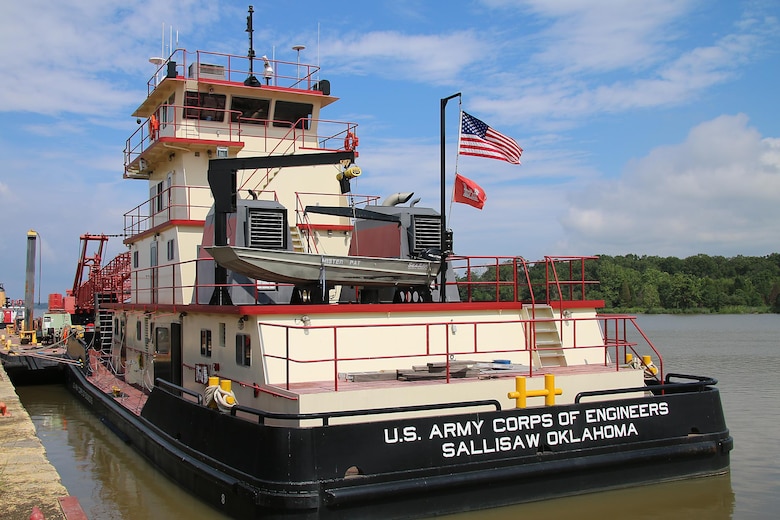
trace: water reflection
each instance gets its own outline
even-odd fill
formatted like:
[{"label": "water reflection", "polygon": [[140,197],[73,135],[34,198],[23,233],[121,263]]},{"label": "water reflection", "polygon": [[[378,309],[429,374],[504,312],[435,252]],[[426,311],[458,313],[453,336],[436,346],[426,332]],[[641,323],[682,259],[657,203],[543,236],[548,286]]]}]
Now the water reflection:
[{"label": "water reflection", "polygon": [[731,520],[733,515],[735,499],[729,474],[714,477],[665,483],[538,502],[472,513],[466,513],[441,517],[450,520],[505,520],[523,518],[575,518],[579,520],[667,520],[671,518],[694,519]]},{"label": "water reflection", "polygon": [[154,518],[187,518],[191,520],[226,518],[182,490],[157,471],[71,396],[62,384],[50,386],[22,387],[17,388],[21,400],[34,422],[49,459],[58,471],[69,493],[77,497],[89,519],[136,520]]}]

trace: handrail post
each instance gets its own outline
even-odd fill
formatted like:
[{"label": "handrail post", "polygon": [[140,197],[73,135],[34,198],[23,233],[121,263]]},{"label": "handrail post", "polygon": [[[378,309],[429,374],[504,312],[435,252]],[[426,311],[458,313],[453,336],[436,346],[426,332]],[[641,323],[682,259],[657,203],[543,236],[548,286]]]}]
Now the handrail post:
[{"label": "handrail post", "polygon": [[289,327],[285,327],[285,335],[286,339],[285,343],[286,353],[285,358],[286,380],[286,389],[289,390],[290,388],[290,359],[289,348],[290,344],[289,335]]},{"label": "handrail post", "polygon": [[449,343],[449,339],[450,329],[447,323],[444,323],[445,331],[445,351],[446,359],[445,363],[446,379],[446,383],[450,383],[450,364]]},{"label": "handrail post", "polygon": [[334,383],[334,391],[338,391],[338,356],[337,333],[337,327],[333,325],[333,333],[334,355],[334,370],[335,374]]}]

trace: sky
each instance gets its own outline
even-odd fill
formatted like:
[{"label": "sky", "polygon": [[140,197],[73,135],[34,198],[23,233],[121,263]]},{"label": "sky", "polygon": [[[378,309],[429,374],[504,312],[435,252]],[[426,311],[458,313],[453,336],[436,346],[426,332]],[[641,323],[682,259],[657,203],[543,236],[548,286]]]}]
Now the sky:
[{"label": "sky", "polygon": [[[445,107],[447,193],[457,172],[479,184],[488,196],[483,210],[458,203],[447,207],[448,225],[453,228],[457,255],[518,255],[532,261],[551,255],[763,256],[780,250],[780,5],[776,0],[381,0],[369,1],[254,2],[255,52],[295,62],[294,45],[304,45],[300,62],[318,64],[339,101],[322,111],[322,119],[358,122],[361,177],[353,181],[353,192],[382,195],[413,190],[423,205],[439,208],[441,100],[458,93]],[[82,233],[121,234],[124,214],[149,197],[145,180],[123,180],[123,148],[137,126],[131,114],[146,96],[146,83],[155,70],[147,59],[173,47],[245,55],[247,3],[230,0],[27,0],[3,3],[0,21],[0,236],[0,281],[11,298],[24,298],[27,230],[39,232],[35,294],[39,301],[73,286]],[[520,165],[457,154],[458,118],[462,109],[518,142],[524,150]],[[120,238],[112,238],[103,256],[106,261],[125,250]]]}]

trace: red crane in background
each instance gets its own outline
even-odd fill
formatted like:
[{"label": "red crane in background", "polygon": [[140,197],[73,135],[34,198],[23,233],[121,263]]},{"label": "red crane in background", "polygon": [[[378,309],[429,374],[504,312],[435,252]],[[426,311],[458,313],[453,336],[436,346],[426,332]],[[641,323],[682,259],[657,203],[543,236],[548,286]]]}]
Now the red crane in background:
[{"label": "red crane in background", "polygon": [[85,322],[94,320],[95,309],[98,303],[105,302],[121,302],[130,292],[130,253],[126,252],[119,254],[109,263],[101,267],[104,247],[110,236],[104,234],[98,235],[85,234],[80,237],[81,241],[81,252],[72,289],[68,291],[68,296],[75,296],[75,307],[74,316]]}]

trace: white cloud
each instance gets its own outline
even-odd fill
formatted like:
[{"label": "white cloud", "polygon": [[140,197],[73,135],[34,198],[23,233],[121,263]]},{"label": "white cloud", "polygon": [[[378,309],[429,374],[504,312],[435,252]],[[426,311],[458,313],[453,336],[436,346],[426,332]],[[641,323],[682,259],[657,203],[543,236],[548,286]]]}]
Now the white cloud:
[{"label": "white cloud", "polygon": [[[127,105],[142,99],[143,82],[153,74],[153,67],[141,57],[160,53],[163,24],[167,21],[183,28],[196,28],[200,25],[218,22],[220,13],[230,8],[219,9],[215,3],[192,0],[163,1],[139,0],[130,8],[127,3],[116,0],[66,0],[55,2],[43,0],[28,0],[20,2],[6,2],[0,20],[0,45],[7,51],[2,53],[5,77],[4,94],[0,99],[0,112],[13,110],[43,114],[82,113],[115,117],[117,110],[126,110]],[[132,87],[127,86],[128,77],[132,82]],[[166,35],[165,47],[170,44]]]},{"label": "white cloud", "polygon": [[562,220],[569,247],[590,252],[615,254],[628,253],[685,256],[699,253],[712,254],[766,254],[776,249],[780,239],[780,148],[780,138],[761,138],[757,130],[748,126],[748,118],[744,115],[719,117],[695,127],[683,143],[658,148],[628,166],[619,180],[601,180],[569,196],[570,209]]},{"label": "white cloud", "polygon": [[639,69],[658,61],[668,43],[675,38],[674,24],[691,9],[691,2],[678,0],[663,0],[647,2],[641,0],[616,2],[611,0],[587,1],[555,1],[536,0],[524,2],[524,7],[541,17],[551,21],[550,26],[540,34],[540,46],[544,49],[533,57],[536,61],[560,68],[566,73],[581,71],[609,71],[619,69]]},{"label": "white cloud", "polygon": [[[472,92],[470,106],[497,123],[517,121],[545,130],[575,126],[591,115],[679,105],[689,101],[712,87],[733,79],[746,64],[763,56],[765,47],[777,39],[778,21],[775,17],[759,17],[747,12],[730,26],[731,31],[718,37],[707,35],[693,38],[693,27],[684,26],[694,4],[687,2],[580,2],[574,1],[552,2],[536,0],[521,3],[552,23],[548,29],[542,29],[527,52],[530,56],[518,70],[508,71],[489,87]],[[492,5],[505,7],[515,3],[497,0]],[[711,43],[701,38],[712,37]]]},{"label": "white cloud", "polygon": [[477,32],[470,30],[430,35],[410,35],[393,31],[382,31],[366,33],[352,33],[323,42],[322,56],[335,64],[339,73],[370,73],[378,76],[429,83],[451,82],[485,55],[489,47],[489,42],[481,40]]}]

